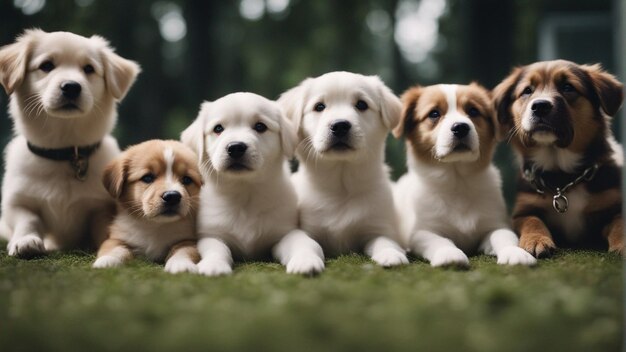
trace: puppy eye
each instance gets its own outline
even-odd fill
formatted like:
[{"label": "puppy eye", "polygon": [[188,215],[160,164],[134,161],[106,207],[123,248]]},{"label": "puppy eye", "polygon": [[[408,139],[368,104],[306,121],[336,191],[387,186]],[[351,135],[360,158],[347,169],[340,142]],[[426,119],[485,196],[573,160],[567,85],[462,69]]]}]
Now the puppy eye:
[{"label": "puppy eye", "polygon": [[567,83],[562,86],[562,91],[565,93],[569,93],[576,92],[576,90],[572,84]]},{"label": "puppy eye", "polygon": [[529,86],[525,88],[524,89],[522,92],[521,96],[528,95],[532,94],[533,93],[533,89]]},{"label": "puppy eye", "polygon": [[83,70],[86,74],[90,74],[95,72],[95,70],[93,66],[89,64],[83,67]]},{"label": "puppy eye", "polygon": [[51,71],[55,68],[55,66],[52,62],[52,61],[47,60],[49,61],[44,61],[39,67],[40,70],[47,73]]},{"label": "puppy eye", "polygon": [[183,176],[181,180],[181,183],[184,185],[191,185],[189,184],[193,183],[193,179],[191,177],[187,176]]},{"label": "puppy eye", "polygon": [[324,103],[319,102],[315,104],[314,109],[315,111],[319,112],[323,111],[326,107]]},{"label": "puppy eye", "polygon": [[261,133],[265,132],[268,128],[264,123],[259,122],[254,125],[253,129],[259,133]]},{"label": "puppy eye", "polygon": [[365,101],[361,100],[358,100],[355,106],[359,111],[364,111],[368,109],[368,105]]},{"label": "puppy eye", "polygon": [[147,175],[142,176],[141,181],[148,184],[153,183],[155,179],[155,175],[151,173],[145,174]]},{"label": "puppy eye", "polygon": [[215,126],[213,130],[215,133],[219,134],[224,131],[224,127],[220,124],[219,124]]},{"label": "puppy eye", "polygon": [[480,115],[480,111],[477,108],[473,107],[469,107],[469,109],[467,109],[467,113],[469,117],[476,117]]},{"label": "puppy eye", "polygon": [[439,110],[435,109],[431,111],[430,111],[428,115],[429,118],[434,119],[438,119],[441,115]]}]

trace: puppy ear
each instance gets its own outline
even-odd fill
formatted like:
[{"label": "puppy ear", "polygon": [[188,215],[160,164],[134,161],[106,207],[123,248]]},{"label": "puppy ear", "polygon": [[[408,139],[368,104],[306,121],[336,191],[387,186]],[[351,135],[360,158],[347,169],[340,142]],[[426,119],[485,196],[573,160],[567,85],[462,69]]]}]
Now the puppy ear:
[{"label": "puppy ear", "polygon": [[105,168],[102,179],[103,184],[113,198],[118,199],[121,197],[127,175],[126,164],[124,160],[119,158],[112,162]]},{"label": "puppy ear", "polygon": [[206,101],[201,104],[201,107],[199,113],[195,121],[181,133],[181,142],[193,150],[196,154],[198,158],[198,164],[201,168],[203,166],[205,153],[204,141],[205,137],[204,132],[205,118],[211,103]]},{"label": "puppy ear", "polygon": [[402,110],[400,114],[400,120],[392,132],[395,138],[399,138],[398,139],[407,134],[415,127],[415,120],[414,111],[420,96],[422,93],[422,88],[419,86],[414,86],[403,93],[401,100],[403,104]]},{"label": "puppy ear", "polygon": [[277,102],[283,111],[287,119],[291,121],[297,136],[300,136],[301,130],[301,124],[304,113],[304,106],[306,99],[306,94],[308,85],[311,80],[309,77],[303,81],[297,86],[281,94]]},{"label": "puppy ear", "polygon": [[600,101],[600,105],[607,115],[611,116],[615,115],[621,106],[623,101],[623,85],[612,75],[603,70],[600,64],[596,64],[594,65],[582,65],[583,69],[585,69],[590,76],[592,85]]},{"label": "puppy ear", "polygon": [[400,100],[384,83],[378,76],[370,76],[370,79],[374,80],[374,84],[378,86],[378,88],[381,104],[380,108],[381,110],[381,116],[385,127],[389,130],[394,129],[400,121],[401,115],[402,104]]},{"label": "puppy ear", "polygon": [[492,99],[495,112],[496,122],[499,126],[498,130],[501,136],[505,137],[513,127],[513,117],[511,107],[514,101],[513,93],[520,79],[523,72],[523,68],[516,67],[504,80],[493,89],[492,94]]},{"label": "puppy ear", "polygon": [[38,29],[25,30],[26,31],[18,37],[15,43],[1,47],[0,50],[0,82],[6,91],[7,95],[11,95],[18,86],[22,83],[26,73],[29,58],[32,47],[37,37],[46,33]]},{"label": "puppy ear", "polygon": [[288,159],[293,159],[295,152],[298,142],[298,138],[294,124],[282,113],[282,110],[280,110],[280,131],[281,143],[284,153]]},{"label": "puppy ear", "polygon": [[101,45],[101,52],[104,68],[104,78],[109,91],[115,99],[122,100],[125,96],[134,82],[137,76],[141,71],[140,67],[136,62],[125,59],[115,53],[113,48],[111,48],[107,40],[99,36],[95,35],[89,38],[91,40],[97,42]]}]

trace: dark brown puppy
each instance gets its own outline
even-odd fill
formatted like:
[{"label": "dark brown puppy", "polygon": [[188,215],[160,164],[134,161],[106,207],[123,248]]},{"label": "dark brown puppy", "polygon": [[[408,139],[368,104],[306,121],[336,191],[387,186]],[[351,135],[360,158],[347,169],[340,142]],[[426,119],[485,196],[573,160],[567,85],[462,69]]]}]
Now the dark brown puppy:
[{"label": "dark brown puppy", "polygon": [[516,203],[513,213],[514,226],[520,237],[520,246],[536,256],[548,255],[556,248],[555,241],[560,245],[590,247],[607,247],[610,252],[624,253],[621,193],[621,169],[623,162],[621,147],[613,138],[610,127],[611,118],[620,108],[623,98],[623,85],[598,65],[580,65],[564,60],[537,62],[527,66],[515,68],[509,76],[494,89],[494,99],[499,121],[509,133],[509,140],[518,154],[522,168]]}]

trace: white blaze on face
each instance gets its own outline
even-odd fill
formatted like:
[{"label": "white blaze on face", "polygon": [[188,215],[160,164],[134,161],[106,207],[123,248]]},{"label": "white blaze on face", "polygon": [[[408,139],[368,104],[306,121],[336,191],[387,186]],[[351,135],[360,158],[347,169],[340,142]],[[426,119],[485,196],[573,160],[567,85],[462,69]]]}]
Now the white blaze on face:
[{"label": "white blaze on face", "polygon": [[[437,134],[437,138],[435,150],[436,156],[442,161],[448,162],[461,161],[472,161],[478,158],[478,136],[473,123],[469,117],[464,112],[457,109],[457,93],[458,85],[450,84],[440,84],[439,87],[443,92],[446,98],[447,106],[447,110],[441,119],[439,128]],[[470,149],[470,152],[457,153],[453,153],[454,149],[457,145],[457,141],[452,132],[452,126],[456,123],[464,123],[470,125],[470,131],[463,141]]]},{"label": "white blaze on face", "polygon": [[163,153],[165,162],[166,162],[166,179],[167,189],[171,189],[174,183],[173,170],[174,160],[175,158],[173,150],[171,147],[169,147],[165,149]]}]

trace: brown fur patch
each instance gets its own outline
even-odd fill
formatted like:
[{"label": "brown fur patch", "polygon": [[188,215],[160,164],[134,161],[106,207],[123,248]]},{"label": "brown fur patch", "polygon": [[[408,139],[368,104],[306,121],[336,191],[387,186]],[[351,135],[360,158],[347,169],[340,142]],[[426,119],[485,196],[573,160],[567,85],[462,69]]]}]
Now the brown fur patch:
[{"label": "brown fur patch", "polygon": [[624,255],[624,232],[623,219],[621,215],[615,218],[606,228],[606,235],[609,247],[608,248],[609,252],[613,252],[620,255]]},{"label": "brown fur patch", "polygon": [[197,249],[196,241],[190,240],[186,240],[177,243],[172,246],[167,257],[165,261],[169,260],[175,253],[180,253],[189,258],[196,264],[200,261],[201,257]]},{"label": "brown fur patch", "polygon": [[[97,256],[99,258],[106,255],[112,255],[114,252],[120,260],[125,261],[132,259],[133,256],[131,251],[127,244],[121,240],[117,239],[114,232],[115,231],[112,227],[111,231],[110,238],[104,241],[100,247],[98,251]],[[113,251],[117,249],[121,249],[115,252]]]},{"label": "brown fur patch", "polygon": [[549,253],[556,248],[550,232],[541,219],[534,216],[516,218],[514,221],[514,228],[520,236],[520,241],[519,246],[535,256],[540,257]]}]

